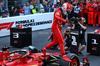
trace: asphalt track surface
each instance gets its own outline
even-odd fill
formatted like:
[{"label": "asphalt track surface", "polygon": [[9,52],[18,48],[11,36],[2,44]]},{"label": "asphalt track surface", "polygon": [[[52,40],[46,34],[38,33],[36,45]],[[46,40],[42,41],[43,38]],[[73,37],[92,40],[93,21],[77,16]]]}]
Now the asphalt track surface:
[{"label": "asphalt track surface", "polygon": [[[51,29],[45,29],[47,30],[43,30],[33,31],[32,34],[32,45],[36,47],[36,48],[40,50],[47,45],[50,41],[47,41],[47,39],[51,32]],[[85,57],[87,57],[88,58],[90,62],[90,66],[100,66],[100,54],[99,56],[97,55],[93,55],[89,53],[87,53],[87,46],[83,52],[82,50],[83,56],[79,56],[81,62],[82,62],[82,58]],[[8,46],[12,47],[9,49],[10,51],[20,49],[22,48],[17,48],[10,46],[10,36],[8,36],[0,38],[0,46]],[[87,32],[92,32],[96,30],[97,29],[99,29],[100,31],[100,27],[96,27],[88,26],[88,28],[86,32],[85,37],[86,43],[87,41]],[[51,53],[57,52],[61,52],[58,50],[50,50],[50,49],[46,52],[53,52]],[[62,33],[63,33],[67,26],[66,24],[63,28],[62,26]],[[1,50],[1,49],[0,48],[0,50]]]}]

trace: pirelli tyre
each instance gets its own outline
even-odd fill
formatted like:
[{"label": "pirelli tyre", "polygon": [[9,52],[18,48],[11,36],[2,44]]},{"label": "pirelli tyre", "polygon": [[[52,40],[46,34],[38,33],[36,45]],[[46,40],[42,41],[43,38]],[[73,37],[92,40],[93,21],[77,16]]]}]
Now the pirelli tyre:
[{"label": "pirelli tyre", "polygon": [[67,54],[69,58],[70,59],[73,61],[71,62],[64,61],[62,58],[59,62],[59,66],[80,66],[80,62],[78,56],[72,53],[69,53]]}]

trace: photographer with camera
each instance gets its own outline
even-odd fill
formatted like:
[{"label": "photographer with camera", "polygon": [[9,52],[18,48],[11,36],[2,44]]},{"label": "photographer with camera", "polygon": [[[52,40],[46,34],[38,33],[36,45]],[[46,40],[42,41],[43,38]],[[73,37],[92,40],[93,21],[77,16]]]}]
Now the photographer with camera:
[{"label": "photographer with camera", "polygon": [[[81,43],[81,47],[78,53],[78,55],[83,55],[81,52],[83,51],[86,45],[85,38],[85,32],[87,29],[87,28],[84,24],[85,20],[86,19],[82,17],[78,19],[73,19],[75,20],[72,19],[73,22],[74,20],[75,25],[74,29],[78,29],[79,33],[79,43]],[[76,24],[76,22],[77,22],[77,23]]]},{"label": "photographer with camera", "polygon": [[71,29],[74,29],[75,25],[73,22],[72,27],[72,28],[68,26],[66,30],[64,30],[64,34],[63,35],[65,39],[65,48],[64,46],[65,50],[68,50],[70,48],[71,44]]}]

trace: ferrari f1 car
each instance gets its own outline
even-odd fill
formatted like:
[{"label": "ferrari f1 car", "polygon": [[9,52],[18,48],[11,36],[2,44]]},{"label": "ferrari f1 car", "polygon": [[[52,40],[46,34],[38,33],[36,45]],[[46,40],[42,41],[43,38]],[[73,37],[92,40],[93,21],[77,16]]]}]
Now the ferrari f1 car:
[{"label": "ferrari f1 car", "polygon": [[29,46],[27,49],[23,49],[17,50],[10,52],[8,51],[10,50],[6,50],[10,47],[2,47],[2,51],[0,51],[0,58],[1,56],[0,61],[0,66],[55,66],[53,65],[57,66],[89,66],[90,63],[89,62],[87,58],[83,58],[83,64],[81,65],[79,60],[78,56],[72,53],[68,53],[67,55],[70,60],[73,60],[70,62],[66,61],[63,59],[61,54],[57,53],[46,53],[46,56],[44,56],[42,52],[38,50],[34,47],[33,46]]}]

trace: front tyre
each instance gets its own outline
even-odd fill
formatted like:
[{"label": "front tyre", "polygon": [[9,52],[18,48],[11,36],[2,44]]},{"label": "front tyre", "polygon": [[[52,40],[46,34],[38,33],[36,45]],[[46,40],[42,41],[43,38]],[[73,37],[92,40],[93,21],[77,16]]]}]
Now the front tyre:
[{"label": "front tyre", "polygon": [[68,57],[72,60],[72,62],[68,62],[68,66],[80,66],[80,62],[78,56],[72,53],[70,53],[69,55],[68,53]]},{"label": "front tyre", "polygon": [[76,58],[73,58],[71,64],[70,62],[70,66],[79,66],[78,61]]},{"label": "front tyre", "polygon": [[69,53],[67,54],[70,60],[72,60],[72,62],[68,62],[62,59],[60,59],[59,64],[59,66],[80,66],[80,62],[78,56],[77,55],[72,53]]}]

